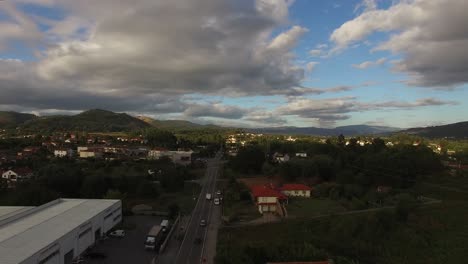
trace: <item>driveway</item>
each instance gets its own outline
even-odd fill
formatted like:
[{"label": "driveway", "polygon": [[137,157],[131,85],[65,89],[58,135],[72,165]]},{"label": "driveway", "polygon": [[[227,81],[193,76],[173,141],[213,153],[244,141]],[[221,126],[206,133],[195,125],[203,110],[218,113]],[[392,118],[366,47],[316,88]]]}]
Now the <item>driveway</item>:
[{"label": "driveway", "polygon": [[151,216],[129,216],[124,218],[125,225],[135,227],[125,231],[127,235],[123,238],[114,238],[110,237],[106,240],[98,243],[98,245],[91,251],[101,252],[107,255],[107,258],[103,259],[87,259],[85,263],[96,264],[150,264],[152,260],[157,254],[153,251],[148,251],[144,249],[144,242],[147,234],[153,225],[161,223],[162,219],[161,217]]}]

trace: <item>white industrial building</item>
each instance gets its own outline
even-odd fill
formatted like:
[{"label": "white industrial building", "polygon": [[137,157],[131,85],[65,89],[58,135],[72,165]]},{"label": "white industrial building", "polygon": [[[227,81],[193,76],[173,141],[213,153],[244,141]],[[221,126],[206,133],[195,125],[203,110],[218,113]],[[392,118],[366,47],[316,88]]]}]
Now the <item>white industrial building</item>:
[{"label": "white industrial building", "polygon": [[73,260],[81,254],[97,240],[117,224],[121,222],[122,217],[121,200],[58,199],[41,206],[35,207],[0,207],[0,264],[71,264]]}]

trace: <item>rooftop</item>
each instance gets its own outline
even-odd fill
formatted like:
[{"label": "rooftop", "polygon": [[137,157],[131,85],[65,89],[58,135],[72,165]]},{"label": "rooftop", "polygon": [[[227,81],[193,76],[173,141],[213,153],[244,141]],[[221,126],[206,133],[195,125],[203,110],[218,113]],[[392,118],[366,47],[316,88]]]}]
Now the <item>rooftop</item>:
[{"label": "rooftop", "polygon": [[252,194],[255,198],[260,197],[276,197],[280,199],[287,199],[287,197],[285,195],[278,191],[268,186],[264,185],[256,185],[251,187]]},{"label": "rooftop", "polygon": [[284,184],[283,186],[279,188],[280,190],[287,191],[304,190],[302,191],[313,190],[310,187],[303,184]]},{"label": "rooftop", "polygon": [[120,201],[116,200],[60,199],[53,201],[38,207],[0,207],[0,263],[5,264],[15,264],[20,263],[48,246],[52,243],[81,225],[99,213]]}]

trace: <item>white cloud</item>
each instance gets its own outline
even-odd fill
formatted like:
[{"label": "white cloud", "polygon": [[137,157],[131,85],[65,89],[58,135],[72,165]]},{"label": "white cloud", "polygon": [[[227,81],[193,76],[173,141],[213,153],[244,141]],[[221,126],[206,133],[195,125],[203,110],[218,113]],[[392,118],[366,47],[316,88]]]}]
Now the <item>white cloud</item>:
[{"label": "white cloud", "polygon": [[323,51],[320,49],[313,49],[308,52],[309,54],[310,55],[314,57],[317,57],[322,55]]},{"label": "white cloud", "polygon": [[385,63],[386,62],[386,58],[381,58],[375,61],[366,61],[359,64],[352,64],[352,67],[360,69],[366,69],[370,67],[381,65]]},{"label": "white cloud", "polygon": [[301,118],[314,120],[318,122],[323,126],[328,126],[333,125],[336,121],[349,119],[351,117],[351,113],[386,109],[387,110],[392,110],[401,109],[406,110],[420,107],[450,105],[454,105],[458,102],[451,101],[447,101],[431,98],[427,98],[419,99],[413,102],[399,101],[392,101],[374,102],[370,103],[357,101],[355,97],[346,97],[322,99],[299,98],[291,97],[288,103],[280,107],[276,111],[277,115],[282,116],[297,116]]},{"label": "white cloud", "polygon": [[[14,63],[0,60],[0,85],[0,104],[14,104],[32,108],[73,110],[100,107],[118,111],[154,111],[160,113],[185,113],[194,115],[201,107],[192,107],[181,99],[185,95],[195,94],[233,96],[283,94],[301,84],[305,71],[303,65],[296,65],[293,49],[307,29],[288,22],[288,8],[293,2],[289,0],[258,0],[253,3],[244,1],[234,4],[229,0],[158,0],[150,1],[102,0],[98,1],[90,0],[71,1],[63,0],[17,0],[0,4],[9,8],[7,13],[11,21],[0,24],[0,45],[7,47],[15,40],[31,42],[34,51],[41,50],[37,62]],[[19,3],[27,3],[47,6],[66,10],[64,19],[54,20],[35,14],[23,14],[14,5]],[[219,105],[217,109],[227,116],[232,109],[221,109]],[[46,25],[48,30],[41,32],[37,29],[39,24]],[[277,30],[286,26],[291,26],[282,32]]]},{"label": "white cloud", "polygon": [[307,72],[312,72],[319,63],[320,62],[310,62],[306,64],[306,68]]},{"label": "white cloud", "polygon": [[373,5],[357,17],[343,24],[331,34],[330,40],[335,43],[334,52],[342,50],[355,43],[363,40],[374,32],[393,32],[389,39],[375,47],[374,50],[384,50],[403,55],[403,59],[396,63],[394,69],[406,73],[410,78],[407,83],[411,85],[434,87],[449,88],[457,85],[461,85],[468,82],[468,54],[466,50],[468,43],[468,17],[465,12],[468,8],[468,2],[464,0],[400,0],[387,9],[376,9]]}]

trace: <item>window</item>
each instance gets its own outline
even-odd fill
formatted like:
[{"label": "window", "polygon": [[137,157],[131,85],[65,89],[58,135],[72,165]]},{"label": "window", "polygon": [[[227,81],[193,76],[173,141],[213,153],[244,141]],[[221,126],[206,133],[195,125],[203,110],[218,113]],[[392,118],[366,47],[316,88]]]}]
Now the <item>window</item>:
[{"label": "window", "polygon": [[119,215],[115,216],[113,220],[114,222],[120,219],[121,218],[121,214],[117,214]]},{"label": "window", "polygon": [[59,250],[57,250],[55,251],[45,258],[38,262],[40,263],[37,264],[44,264],[48,262],[49,260],[53,258],[59,254]]},{"label": "window", "polygon": [[85,234],[86,236],[86,234],[91,232],[91,227],[88,228],[79,234],[79,238],[83,237]]},{"label": "window", "polygon": [[113,212],[111,212],[107,214],[104,218],[104,220],[105,220],[112,216]]}]

